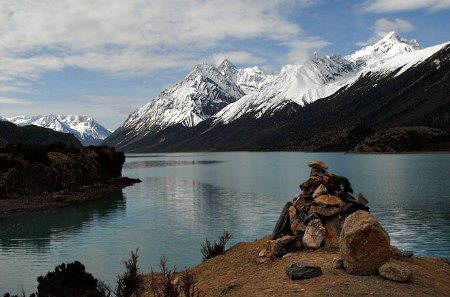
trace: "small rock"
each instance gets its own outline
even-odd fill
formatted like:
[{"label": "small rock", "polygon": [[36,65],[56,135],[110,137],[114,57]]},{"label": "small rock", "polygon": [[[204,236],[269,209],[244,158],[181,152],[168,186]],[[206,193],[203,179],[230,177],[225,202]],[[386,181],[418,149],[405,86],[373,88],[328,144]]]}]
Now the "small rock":
[{"label": "small rock", "polygon": [[270,258],[264,257],[260,257],[257,259],[257,263],[262,264],[270,260]]},{"label": "small rock", "polygon": [[407,258],[411,258],[413,256],[413,252],[409,251],[402,251],[398,248],[394,246],[390,246],[391,256],[393,259],[402,260]]},{"label": "small rock", "polygon": [[339,247],[340,225],[339,219],[339,215],[335,215],[325,220],[324,225],[326,231],[325,238],[325,242],[324,242],[326,247],[338,248]]},{"label": "small rock", "polygon": [[293,235],[297,235],[298,233],[297,229],[298,221],[298,212],[297,208],[293,205],[289,207],[289,211],[290,225],[291,231]]},{"label": "small rock", "polygon": [[340,212],[341,210],[340,208],[336,207],[324,207],[313,205],[312,205],[309,211],[309,214],[316,214],[327,217],[332,216]]},{"label": "small rock", "polygon": [[409,281],[412,275],[411,271],[407,268],[397,264],[393,263],[384,263],[378,270],[379,274],[384,278],[398,282],[405,282]]},{"label": "small rock", "polygon": [[327,166],[324,162],[317,160],[312,160],[312,161],[308,163],[308,166],[312,168],[318,168],[324,170],[328,169],[328,164]]},{"label": "small rock", "polygon": [[292,236],[288,235],[280,238],[276,240],[269,240],[265,249],[263,250],[265,251],[262,255],[262,250],[259,254],[260,256],[267,257],[279,256],[285,254],[288,247],[295,246],[297,242],[296,238]]},{"label": "small rock", "polygon": [[314,199],[320,196],[327,194],[327,188],[322,184],[320,185],[316,188],[316,189],[313,194],[313,197]]},{"label": "small rock", "polygon": [[259,253],[259,257],[265,257],[266,251],[266,249],[262,249]]},{"label": "small rock", "polygon": [[320,267],[318,266],[300,262],[292,265],[287,268],[286,267],[286,272],[289,277],[293,280],[307,279],[320,276],[322,275],[322,271]]},{"label": "small rock", "polygon": [[327,194],[329,195],[321,195],[314,199],[314,202],[318,205],[322,207],[333,206],[341,208],[344,204],[342,200],[339,198],[335,196],[331,195]]},{"label": "small rock", "polygon": [[334,259],[333,257],[332,263],[332,267],[335,269],[342,269],[343,267],[343,260],[341,258],[335,257]]},{"label": "small rock", "polygon": [[319,247],[325,238],[326,231],[323,225],[320,220],[321,219],[317,219],[310,221],[306,228],[305,232],[302,239],[303,244],[307,247],[315,248]]},{"label": "small rock", "polygon": [[369,275],[377,273],[379,267],[388,261],[390,257],[390,241],[389,236],[373,215],[366,211],[360,210],[347,217],[345,221],[340,235],[339,242],[340,255],[343,260],[344,266],[348,273],[358,275]]}]

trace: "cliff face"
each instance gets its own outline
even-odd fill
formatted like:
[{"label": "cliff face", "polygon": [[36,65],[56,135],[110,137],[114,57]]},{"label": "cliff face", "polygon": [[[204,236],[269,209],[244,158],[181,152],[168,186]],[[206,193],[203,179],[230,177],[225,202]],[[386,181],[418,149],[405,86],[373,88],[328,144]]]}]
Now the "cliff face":
[{"label": "cliff face", "polygon": [[52,146],[36,146],[14,145],[8,147],[0,152],[0,199],[26,199],[34,195],[44,195],[52,192],[73,190],[85,186],[106,182],[112,179],[121,177],[122,166],[125,160],[124,154],[120,152],[116,152],[115,149],[106,147],[91,147],[83,149],[70,149]]}]

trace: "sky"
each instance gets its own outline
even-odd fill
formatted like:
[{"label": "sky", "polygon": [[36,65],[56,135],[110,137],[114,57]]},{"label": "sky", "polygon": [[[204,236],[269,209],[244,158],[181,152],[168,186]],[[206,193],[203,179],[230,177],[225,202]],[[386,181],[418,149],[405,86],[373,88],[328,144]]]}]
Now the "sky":
[{"label": "sky", "polygon": [[269,71],[279,71],[284,64],[299,62],[314,53],[346,55],[375,42],[391,31],[396,31],[402,38],[416,39],[424,48],[450,41],[450,0],[252,0],[13,0],[0,0],[0,116],[67,114],[85,115],[92,117],[108,129],[114,130],[124,122],[130,113],[153,99],[165,88],[183,79],[196,63],[206,62],[217,65],[226,57],[238,67],[259,66]]}]

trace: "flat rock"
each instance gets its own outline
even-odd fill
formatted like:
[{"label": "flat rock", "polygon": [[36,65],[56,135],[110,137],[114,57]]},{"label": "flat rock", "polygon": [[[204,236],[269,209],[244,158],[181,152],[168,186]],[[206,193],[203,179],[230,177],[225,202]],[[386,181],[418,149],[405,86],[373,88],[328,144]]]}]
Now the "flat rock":
[{"label": "flat rock", "polygon": [[262,257],[267,257],[280,256],[287,253],[287,250],[292,249],[298,248],[298,238],[297,238],[293,236],[287,235],[275,240],[269,240],[267,243],[266,248],[261,251],[260,250],[259,256]]},{"label": "flat rock", "polygon": [[318,266],[301,262],[292,265],[287,268],[286,269],[286,274],[293,280],[307,279],[320,276],[322,275],[322,271],[320,267]]},{"label": "flat rock", "polygon": [[343,260],[344,267],[349,274],[362,275],[371,275],[378,273],[378,268],[389,260],[391,252],[390,249],[390,240],[389,236],[373,215],[366,211],[360,210],[347,217],[342,228],[339,240],[340,255]]},{"label": "flat rock", "polygon": [[326,231],[325,228],[320,220],[321,219],[317,219],[310,221],[306,228],[303,236],[302,241],[306,248],[307,247],[316,248],[320,246],[325,238]]},{"label": "flat rock", "polygon": [[322,184],[320,185],[316,188],[316,189],[313,194],[313,197],[314,199],[320,196],[327,194],[327,188]]},{"label": "flat rock", "polygon": [[378,270],[379,274],[384,278],[398,282],[406,282],[410,280],[412,275],[411,271],[407,268],[397,264],[393,263],[384,263]]},{"label": "flat rock", "polygon": [[324,170],[328,169],[328,165],[323,162],[324,161],[316,160],[312,160],[312,161],[308,163],[308,166],[312,168],[318,168]]},{"label": "flat rock", "polygon": [[342,200],[339,198],[335,196],[327,194],[328,195],[321,195],[315,198],[314,201],[318,206],[325,207],[332,206],[341,208],[344,204]]},{"label": "flat rock", "polygon": [[340,212],[341,210],[341,208],[335,207],[323,207],[315,205],[312,205],[309,211],[309,214],[316,214],[327,217],[332,216]]}]

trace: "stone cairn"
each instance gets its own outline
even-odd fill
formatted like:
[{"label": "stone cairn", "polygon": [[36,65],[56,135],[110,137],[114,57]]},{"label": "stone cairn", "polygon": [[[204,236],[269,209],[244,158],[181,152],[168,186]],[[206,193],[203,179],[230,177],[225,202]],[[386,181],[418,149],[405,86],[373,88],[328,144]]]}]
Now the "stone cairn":
[{"label": "stone cairn", "polygon": [[286,236],[290,236],[284,240],[291,243],[282,248],[278,243],[279,250],[272,250],[273,254],[267,256],[273,256],[285,252],[282,250],[301,246],[313,248],[319,247],[323,245],[329,247],[339,247],[339,237],[342,224],[349,215],[358,210],[370,210],[367,206],[368,202],[361,193],[357,199],[351,195],[353,191],[350,183],[346,177],[335,175],[327,171],[328,167],[323,161],[313,160],[308,165],[311,169],[310,176],[308,180],[300,184],[300,188],[302,192],[285,205],[273,231],[272,236],[272,240],[278,240]]},{"label": "stone cairn", "polygon": [[[310,176],[308,180],[300,184],[301,193],[285,205],[273,231],[271,240],[268,241],[266,246],[259,254],[259,262],[263,263],[274,257],[281,256],[301,248],[318,248],[322,246],[333,248],[339,248],[340,257],[333,259],[332,268],[344,268],[348,273],[358,275],[368,275],[378,273],[384,277],[397,281],[407,281],[410,277],[410,273],[388,263],[393,247],[390,247],[390,241],[389,236],[373,215],[369,214],[368,200],[360,193],[356,199],[352,194],[353,190],[348,179],[328,172],[328,167],[323,161],[313,160],[308,165],[311,169]],[[287,268],[286,272],[292,280],[314,277],[322,274],[320,267],[305,263],[297,263]],[[401,254],[403,253],[394,247]]]}]

